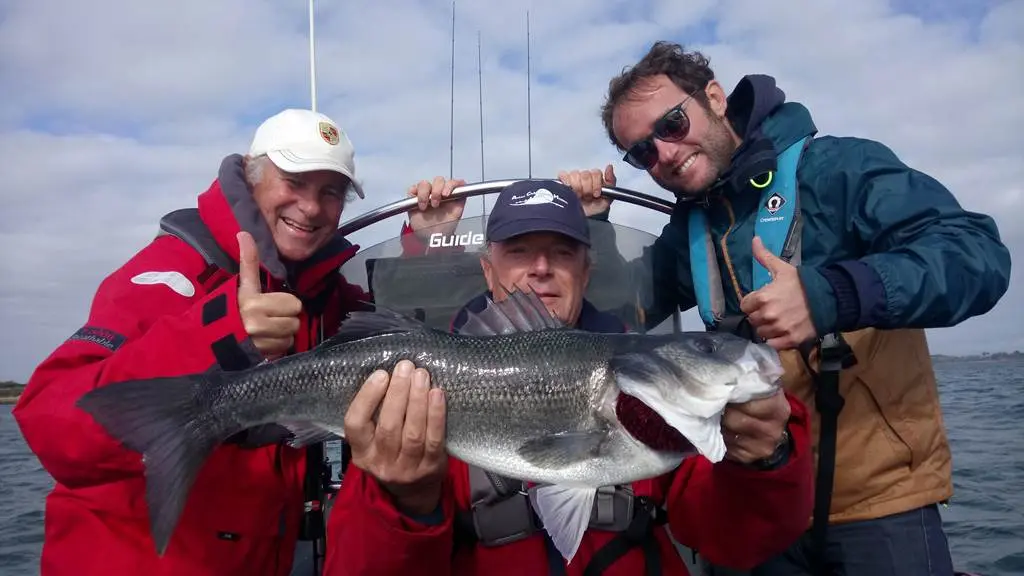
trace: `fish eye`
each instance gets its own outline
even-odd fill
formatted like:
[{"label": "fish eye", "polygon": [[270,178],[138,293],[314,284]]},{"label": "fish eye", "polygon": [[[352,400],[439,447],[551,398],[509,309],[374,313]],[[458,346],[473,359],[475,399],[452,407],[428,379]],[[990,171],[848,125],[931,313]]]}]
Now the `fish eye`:
[{"label": "fish eye", "polygon": [[715,353],[718,349],[717,343],[714,339],[707,337],[701,337],[692,341],[694,348],[700,352],[710,355]]}]

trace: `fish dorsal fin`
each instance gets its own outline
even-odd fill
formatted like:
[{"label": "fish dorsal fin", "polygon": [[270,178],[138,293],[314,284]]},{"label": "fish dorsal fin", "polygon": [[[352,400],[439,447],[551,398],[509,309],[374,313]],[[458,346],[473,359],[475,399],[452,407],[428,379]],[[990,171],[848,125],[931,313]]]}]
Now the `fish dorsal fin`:
[{"label": "fish dorsal fin", "polygon": [[374,305],[374,310],[360,310],[349,312],[346,318],[342,321],[336,334],[324,342],[324,345],[333,345],[380,335],[420,331],[428,331],[433,329],[424,323],[414,318],[402,314],[379,305]]},{"label": "fish dorsal fin", "polygon": [[551,314],[540,298],[532,291],[509,290],[502,287],[507,297],[499,302],[488,296],[484,310],[479,313],[467,310],[467,320],[457,331],[460,335],[475,336],[488,336],[564,328],[565,324]]}]

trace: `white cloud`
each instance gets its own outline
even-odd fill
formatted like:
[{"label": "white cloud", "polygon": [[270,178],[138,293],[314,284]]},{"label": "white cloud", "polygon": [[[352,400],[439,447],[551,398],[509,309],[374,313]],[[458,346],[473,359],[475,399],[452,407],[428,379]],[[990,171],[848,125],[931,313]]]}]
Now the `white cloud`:
[{"label": "white cloud", "polygon": [[[573,2],[461,2],[457,16],[455,173],[475,182],[480,174],[476,47],[478,29],[482,35],[486,179],[526,177],[525,9],[531,17],[533,175],[552,176],[560,169],[615,164],[622,185],[666,198],[666,194],[622,162],[605,137],[597,114],[609,79],[659,38],[690,41],[706,53],[726,88],[748,72],[773,74],[789,98],[808,104],[822,133],[864,136],[884,141],[908,162],[945,182],[967,208],[994,214],[1012,251],[1024,245],[1024,165],[1019,160],[1024,140],[1024,112],[1018,96],[1024,88],[1024,0],[945,3],[941,13],[913,0],[845,2],[838,0],[777,5],[751,0],[719,2]],[[309,105],[305,2],[184,0],[172,3],[0,0],[0,156],[5,159],[0,188],[0,321],[5,327],[0,345],[0,378],[25,379],[37,362],[84,321],[92,295],[100,280],[152,237],[161,214],[190,203],[213,179],[223,154],[243,151],[258,120],[282,107]],[[358,169],[370,198],[353,204],[347,217],[399,198],[412,180],[448,173],[450,2],[438,0],[394,3],[317,1],[319,108],[340,122],[357,146]],[[949,353],[1024,348],[1021,276],[1016,272],[1009,292],[992,314],[931,334],[934,350]],[[618,205],[612,220],[660,231],[664,216]],[[397,228],[391,221],[355,236],[367,246]]]}]

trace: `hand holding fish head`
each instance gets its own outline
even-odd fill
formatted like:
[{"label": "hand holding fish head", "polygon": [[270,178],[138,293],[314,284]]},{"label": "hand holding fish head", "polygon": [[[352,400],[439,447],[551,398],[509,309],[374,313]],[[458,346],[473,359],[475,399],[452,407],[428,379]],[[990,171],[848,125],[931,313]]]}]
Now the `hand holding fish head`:
[{"label": "hand holding fish head", "polygon": [[786,427],[791,414],[791,407],[782,390],[769,397],[753,400],[739,404],[729,404],[722,415],[722,429],[726,447],[726,459],[745,464],[752,464],[772,457],[789,439]]},{"label": "hand holding fish head", "polygon": [[[394,500],[398,508],[414,514],[427,514],[435,510],[440,499],[447,470],[447,453],[445,447],[445,427],[446,409],[442,389],[431,389],[429,376],[425,369],[415,369],[411,362],[404,360],[398,363],[390,376],[384,371],[378,370],[368,378],[354,398],[345,416],[344,425],[346,438],[350,444],[353,464],[377,479]],[[379,411],[375,422],[373,415]]]}]

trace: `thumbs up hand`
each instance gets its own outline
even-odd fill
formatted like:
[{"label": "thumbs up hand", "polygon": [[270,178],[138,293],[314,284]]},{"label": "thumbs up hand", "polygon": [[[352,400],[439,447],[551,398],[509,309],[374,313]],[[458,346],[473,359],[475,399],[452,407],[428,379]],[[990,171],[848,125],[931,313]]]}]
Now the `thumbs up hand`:
[{"label": "thumbs up hand", "polygon": [[259,254],[254,240],[248,232],[239,232],[237,236],[239,247],[238,307],[246,331],[256,347],[266,359],[272,360],[285,355],[294,342],[294,337],[300,326],[299,316],[302,311],[301,301],[292,294],[280,292],[263,293],[261,288]]},{"label": "thumbs up hand", "polygon": [[755,237],[752,245],[754,258],[769,271],[772,280],[760,289],[746,295],[740,302],[740,307],[759,336],[766,340],[767,344],[778,350],[795,348],[804,342],[813,339],[817,336],[812,320],[807,299],[796,268],[792,265],[771,253],[764,245],[759,237]]}]

